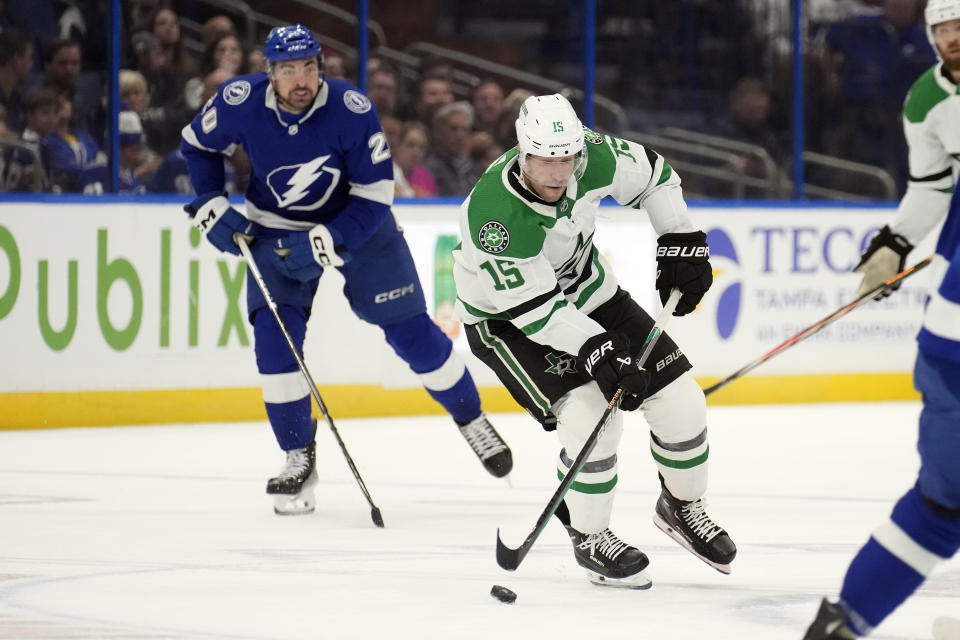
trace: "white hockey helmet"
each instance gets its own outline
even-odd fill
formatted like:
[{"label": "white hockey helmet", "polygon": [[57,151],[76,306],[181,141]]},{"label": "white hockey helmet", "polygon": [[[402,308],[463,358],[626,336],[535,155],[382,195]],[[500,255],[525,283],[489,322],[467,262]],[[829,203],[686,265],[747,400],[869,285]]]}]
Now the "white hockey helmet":
[{"label": "white hockey helmet", "polygon": [[524,101],[515,124],[516,128],[521,167],[525,166],[528,154],[544,157],[557,157],[574,156],[574,174],[579,178],[582,174],[586,164],[586,159],[583,126],[575,111],[567,99],[559,94],[541,96],[531,96]]},{"label": "white hockey helmet", "polygon": [[938,24],[952,20],[960,19],[960,0],[928,0],[924,13],[927,36],[932,46],[938,57],[941,57],[933,35],[933,27]]}]

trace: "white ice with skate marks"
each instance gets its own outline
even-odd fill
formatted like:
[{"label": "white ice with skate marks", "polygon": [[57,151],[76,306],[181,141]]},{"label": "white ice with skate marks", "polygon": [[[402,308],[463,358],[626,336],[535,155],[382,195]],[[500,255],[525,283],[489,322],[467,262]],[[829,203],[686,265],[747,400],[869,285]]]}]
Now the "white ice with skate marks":
[{"label": "white ice with skate marks", "polygon": [[[730,576],[721,575],[669,539],[651,523],[658,487],[645,427],[638,416],[628,414],[620,457],[619,488],[611,530],[649,555],[653,589],[643,591],[597,587],[588,582],[559,523],[551,522],[515,574],[499,570],[494,559],[496,528],[512,547],[524,539],[555,488],[556,439],[521,414],[490,417],[514,451],[513,489],[487,475],[447,417],[337,421],[338,427],[385,520],[386,529],[374,528],[367,506],[329,432],[319,429],[317,510],[310,516],[276,517],[263,486],[284,460],[264,423],[10,432],[0,432],[0,638],[241,638],[245,639],[354,638],[528,639],[541,637],[798,640],[813,617],[822,595],[835,596],[852,555],[915,477],[916,403],[708,409],[712,473],[707,512],[730,532],[740,548]],[[960,559],[944,565],[873,637],[888,640],[929,640],[937,617],[960,617]],[[493,584],[505,585],[519,594],[516,604],[502,604],[488,595]]]}]

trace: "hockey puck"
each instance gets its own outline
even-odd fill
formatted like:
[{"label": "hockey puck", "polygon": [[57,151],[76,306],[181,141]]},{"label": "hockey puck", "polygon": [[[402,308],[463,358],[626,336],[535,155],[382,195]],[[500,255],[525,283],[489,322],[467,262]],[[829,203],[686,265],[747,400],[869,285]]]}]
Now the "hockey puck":
[{"label": "hockey puck", "polygon": [[491,596],[504,603],[511,604],[515,602],[517,598],[517,594],[511,590],[500,585],[493,585],[490,592]]}]

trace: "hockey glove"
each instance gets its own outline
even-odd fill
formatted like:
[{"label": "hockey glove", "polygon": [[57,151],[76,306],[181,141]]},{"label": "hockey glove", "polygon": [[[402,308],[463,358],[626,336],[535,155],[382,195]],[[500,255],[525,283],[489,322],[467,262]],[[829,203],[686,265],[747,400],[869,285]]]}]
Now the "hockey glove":
[{"label": "hockey glove", "polygon": [[589,338],[580,349],[578,357],[588,374],[594,378],[607,401],[611,399],[619,387],[623,389],[619,407],[627,412],[639,408],[649,383],[649,373],[637,367],[636,362],[630,355],[628,342],[622,334],[608,331]]},{"label": "hockey glove", "polygon": [[[904,236],[893,233],[889,226],[884,226],[873,238],[853,272],[864,274],[857,294],[861,296],[879,286],[898,273],[904,270],[907,255],[914,248]],[[883,289],[874,299],[878,300],[888,296],[902,284],[898,281],[892,285]]]},{"label": "hockey glove", "polygon": [[333,228],[320,224],[307,231],[293,232],[277,240],[274,247],[278,260],[278,268],[280,272],[290,278],[300,281],[308,281],[320,277],[325,267],[340,267],[350,260],[351,256],[344,248],[340,234]]},{"label": "hockey glove", "polygon": [[655,285],[659,293],[662,304],[665,304],[673,288],[679,288],[683,294],[672,315],[681,317],[694,310],[710,287],[713,281],[712,269],[709,260],[709,248],[706,241],[706,234],[702,231],[663,234],[658,240],[657,258],[657,275]]},{"label": "hockey glove", "polygon": [[195,226],[218,250],[236,255],[241,254],[233,239],[234,233],[238,232],[249,235],[253,225],[250,221],[232,207],[224,193],[220,192],[209,192],[198,196],[193,202],[184,207],[184,211],[191,215]]}]

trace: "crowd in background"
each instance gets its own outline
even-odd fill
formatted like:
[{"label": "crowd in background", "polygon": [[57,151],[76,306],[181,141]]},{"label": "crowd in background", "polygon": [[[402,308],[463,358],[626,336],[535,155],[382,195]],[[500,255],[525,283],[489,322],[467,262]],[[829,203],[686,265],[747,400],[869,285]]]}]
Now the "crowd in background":
[{"label": "crowd in background", "polygon": [[[28,2],[0,2],[0,190],[99,193],[110,189],[105,150],[109,150],[107,90],[108,47],[107,0],[35,0]],[[673,120],[708,134],[764,148],[785,175],[792,161],[790,131],[789,42],[784,40],[783,11],[771,15],[760,0],[681,2],[666,9],[670,14],[637,17],[670,24],[677,22],[677,7],[687,6],[688,38],[677,41],[696,47],[672,62],[666,50],[625,52],[638,62],[613,77],[600,68],[598,89],[608,88],[634,116],[629,129],[649,132]],[[808,3],[808,27],[805,37],[807,132],[804,148],[883,168],[896,178],[901,191],[906,179],[905,151],[899,112],[910,84],[936,60],[922,26],[922,0],[834,0]],[[124,3],[122,60],[119,76],[119,191],[123,193],[192,193],[184,161],[179,152],[180,131],[221,84],[238,75],[266,70],[260,43],[245,40],[231,15],[215,15],[204,20],[195,46],[187,47],[176,8],[164,0],[132,0]],[[514,121],[520,102],[534,91],[494,78],[483,79],[467,93],[455,90],[454,67],[446,60],[422,60],[415,79],[374,54],[365,69],[368,94],[378,110],[393,156],[398,197],[458,196],[466,194],[489,163],[514,144]],[[720,8],[731,18],[746,63],[729,65],[724,73],[708,79],[710,53],[718,46],[706,37],[710,11]],[[723,103],[703,103],[694,122],[678,102],[697,84],[714,86]],[[353,61],[330,47],[325,48],[324,75],[357,81]],[[241,150],[225,161],[231,192],[243,192],[250,168]],[[724,197],[724,186],[706,181],[692,185],[703,195]],[[745,156],[741,170],[747,174],[759,171]],[[630,38],[631,46],[642,47],[643,38]],[[665,64],[651,62],[657,52]],[[695,68],[700,80],[685,72]],[[324,29],[315,28],[322,42]]]}]

